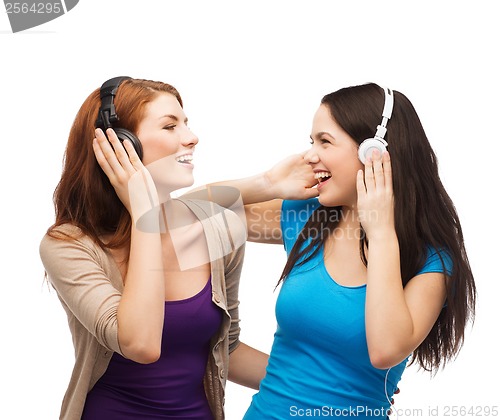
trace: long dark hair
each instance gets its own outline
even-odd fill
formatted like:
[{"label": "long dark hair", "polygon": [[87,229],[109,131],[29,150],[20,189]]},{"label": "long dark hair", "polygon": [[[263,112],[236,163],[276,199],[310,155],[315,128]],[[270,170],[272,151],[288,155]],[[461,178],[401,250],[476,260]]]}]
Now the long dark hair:
[{"label": "long dark hair", "polygon": [[[453,269],[447,280],[446,304],[429,334],[414,352],[410,363],[417,362],[423,369],[433,372],[457,355],[462,346],[467,323],[475,318],[476,288],[466,251],[461,225],[456,210],[439,177],[437,159],[414,108],[409,99],[400,92],[394,91],[394,105],[392,117],[389,122],[386,137],[389,147],[393,177],[395,224],[400,250],[400,261],[403,286],[421,269],[426,260],[428,247],[447,252],[453,264]],[[328,108],[332,117],[359,145],[364,139],[373,137],[375,127],[379,124],[384,101],[384,91],[374,83],[340,89],[323,97],[320,103]],[[303,264],[314,256],[323,246],[328,236],[335,228],[341,218],[341,207],[330,207],[320,206],[309,218],[292,249],[280,279],[283,282],[295,266]],[[369,244],[363,231],[360,240],[360,257],[367,266],[365,249]],[[311,231],[316,234],[311,238]]]},{"label": "long dark hair", "polygon": [[[60,239],[69,239],[56,228],[67,223],[77,226],[82,232],[90,237],[102,247],[116,249],[130,246],[131,220],[129,213],[116,194],[108,178],[97,163],[92,146],[97,115],[101,103],[99,94],[101,89],[96,89],[87,98],[78,112],[70,131],[64,157],[62,174],[53,196],[55,211],[55,222],[48,230],[48,235]],[[116,127],[124,128],[135,133],[144,115],[147,104],[151,102],[161,93],[174,94],[182,108],[183,104],[180,94],[174,87],[165,83],[139,79],[130,79],[123,82],[118,89],[114,103],[120,120]],[[105,243],[100,239],[103,234],[111,235],[111,240]]]}]

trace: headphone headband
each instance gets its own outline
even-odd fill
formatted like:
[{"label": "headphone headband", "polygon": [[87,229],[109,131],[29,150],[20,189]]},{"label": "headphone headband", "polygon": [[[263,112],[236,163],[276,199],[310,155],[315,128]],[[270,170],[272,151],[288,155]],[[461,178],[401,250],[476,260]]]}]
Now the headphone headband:
[{"label": "headphone headband", "polygon": [[382,120],[381,124],[377,126],[377,130],[375,136],[378,140],[383,140],[387,130],[386,127],[387,124],[392,115],[392,113],[394,102],[394,98],[392,90],[383,86],[382,89],[384,90],[385,98],[384,107],[382,113]]},{"label": "headphone headband", "polygon": [[115,110],[114,101],[118,88],[122,82],[131,78],[127,76],[119,76],[108,80],[101,85],[100,92],[101,105],[96,122],[96,127],[100,128],[104,131],[112,126],[112,125],[119,120]]},{"label": "headphone headband", "polygon": [[386,87],[381,87],[384,91],[385,95],[385,101],[384,108],[382,114],[382,116],[388,119],[390,119],[392,115],[392,113],[394,102],[394,98],[392,90]]},{"label": "headphone headband", "polygon": [[364,140],[360,145],[358,151],[358,156],[361,162],[364,164],[368,156],[376,149],[383,153],[388,145],[387,141],[384,138],[387,131],[387,124],[392,115],[394,100],[393,90],[383,87],[382,87],[385,97],[384,107],[382,113],[382,121],[378,126],[374,137]]},{"label": "headphone headband", "polygon": [[125,139],[131,142],[138,156],[142,161],[143,155],[143,151],[141,143],[135,134],[128,130],[120,127],[114,127],[113,124],[120,120],[119,119],[115,108],[114,101],[118,88],[122,82],[131,78],[127,76],[120,76],[108,80],[102,84],[100,91],[101,106],[98,112],[98,116],[95,124],[96,128],[101,128],[104,132],[109,128],[113,128],[118,138],[122,143]]}]

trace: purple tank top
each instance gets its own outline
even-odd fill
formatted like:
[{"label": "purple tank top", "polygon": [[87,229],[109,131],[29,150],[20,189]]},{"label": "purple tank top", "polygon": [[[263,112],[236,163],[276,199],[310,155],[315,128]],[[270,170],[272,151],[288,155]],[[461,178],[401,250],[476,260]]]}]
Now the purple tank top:
[{"label": "purple tank top", "polygon": [[162,340],[161,355],[157,362],[150,364],[139,364],[114,353],[106,371],[87,396],[82,420],[102,420],[187,419],[205,420],[213,419],[204,390],[203,381],[209,354],[211,338],[218,330],[222,321],[222,311],[211,301],[211,281],[209,280],[204,288],[194,296],[183,300],[165,302],[165,317]]}]

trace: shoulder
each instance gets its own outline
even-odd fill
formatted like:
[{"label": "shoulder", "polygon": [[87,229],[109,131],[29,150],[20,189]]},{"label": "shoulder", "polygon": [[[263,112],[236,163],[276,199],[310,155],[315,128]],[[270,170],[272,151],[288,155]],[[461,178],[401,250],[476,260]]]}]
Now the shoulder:
[{"label": "shoulder", "polygon": [[313,198],[306,200],[284,200],[282,204],[282,210],[281,219],[282,225],[296,225],[301,228],[308,220],[315,210],[319,208],[320,204],[317,198]]},{"label": "shoulder", "polygon": [[63,224],[52,228],[44,234],[40,242],[40,252],[49,251],[53,249],[58,249],[65,246],[66,244],[73,243],[78,241],[85,242],[86,235],[84,235],[80,228],[74,225],[70,224]]},{"label": "shoulder", "polygon": [[50,284],[62,295],[73,296],[75,292],[74,285],[82,286],[79,290],[89,290],[98,288],[100,284],[111,283],[116,290],[122,290],[123,284],[120,272],[110,252],[106,251],[90,237],[86,235],[78,228],[72,225],[62,225],[51,231],[51,235],[45,234],[40,243],[39,252],[41,261]]},{"label": "shoulder", "polygon": [[451,256],[449,252],[445,249],[441,248],[437,249],[433,247],[429,246],[426,249],[426,256],[425,261],[422,267],[417,274],[432,273],[432,272],[443,273],[450,275],[452,271],[453,267],[453,261]]},{"label": "shoulder", "polygon": [[283,241],[286,249],[288,252],[290,250],[304,226],[314,212],[321,205],[316,197],[308,200],[284,200],[282,204],[281,219],[281,229]]},{"label": "shoulder", "polygon": [[305,200],[283,200],[282,205],[282,212],[302,212],[303,215],[309,215],[320,206],[319,201],[317,197]]},{"label": "shoulder", "polygon": [[96,248],[100,248],[94,240],[87,235],[78,227],[72,224],[66,223],[50,229],[50,232],[45,233],[40,242],[40,246],[44,248],[47,247],[63,247],[68,244],[75,243],[79,243],[88,247]]},{"label": "shoulder", "polygon": [[105,253],[99,245],[91,238],[85,234],[81,229],[74,225],[70,224],[63,224],[50,230],[50,234],[46,233],[42,238],[39,245],[39,253],[44,265],[48,265],[57,261],[61,261],[69,258],[76,259],[78,254],[83,254],[90,255],[93,259],[101,259]]},{"label": "shoulder", "polygon": [[320,205],[317,198],[312,198],[308,200],[283,200],[283,203],[281,207],[281,229],[283,232],[288,229],[292,229],[295,231],[299,231],[302,229],[313,213]]}]

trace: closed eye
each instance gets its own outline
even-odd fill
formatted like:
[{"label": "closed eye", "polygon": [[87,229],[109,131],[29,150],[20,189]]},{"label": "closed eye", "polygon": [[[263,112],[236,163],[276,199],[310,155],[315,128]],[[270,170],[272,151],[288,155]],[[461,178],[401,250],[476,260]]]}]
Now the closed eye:
[{"label": "closed eye", "polygon": [[[324,138],[318,138],[320,139],[316,140],[319,144],[323,145],[332,144],[332,141],[329,140]],[[313,139],[311,139],[309,143],[311,144],[311,145],[315,143],[315,140]]]}]

